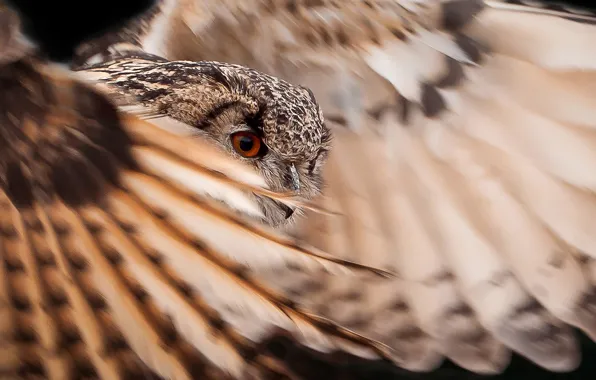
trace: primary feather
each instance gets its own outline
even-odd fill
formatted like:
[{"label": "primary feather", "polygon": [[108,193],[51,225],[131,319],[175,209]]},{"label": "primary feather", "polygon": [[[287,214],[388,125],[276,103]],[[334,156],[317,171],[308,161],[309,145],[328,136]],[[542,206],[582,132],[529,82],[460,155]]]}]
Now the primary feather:
[{"label": "primary feather", "polygon": [[147,51],[169,59],[216,60],[247,65],[312,89],[333,131],[334,143],[324,176],[326,187],[319,204],[343,215],[309,213],[296,232],[322,249],[343,258],[396,270],[400,278],[377,282],[364,277],[357,281],[335,276],[312,276],[290,269],[262,275],[289,295],[302,298],[303,305],[347,327],[391,346],[391,358],[398,364],[411,370],[431,370],[446,356],[469,370],[484,373],[500,372],[507,366],[511,349],[552,371],[570,371],[579,364],[580,354],[572,327],[578,327],[594,339],[596,332],[593,223],[595,179],[594,93],[596,85],[595,15],[579,10],[489,0],[265,1],[164,0],[137,41]]}]

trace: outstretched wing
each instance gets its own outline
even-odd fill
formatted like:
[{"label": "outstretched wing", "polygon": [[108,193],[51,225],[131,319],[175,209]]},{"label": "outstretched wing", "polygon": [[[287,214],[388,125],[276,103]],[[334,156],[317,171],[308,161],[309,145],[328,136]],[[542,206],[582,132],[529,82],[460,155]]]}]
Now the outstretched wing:
[{"label": "outstretched wing", "polygon": [[333,272],[366,271],[373,277],[383,273],[326,256],[320,251],[240,215],[260,213],[254,194],[260,194],[284,203],[285,197],[266,190],[264,180],[249,168],[233,160],[200,139],[186,139],[162,129],[175,122],[165,117],[145,121],[118,111],[105,95],[87,86],[60,68],[27,58],[0,66],[0,259],[0,298],[1,374],[26,376],[38,374],[50,379],[69,378],[78,373],[94,374],[103,379],[140,377],[148,369],[162,377],[180,379],[200,377],[203,371],[219,370],[212,377],[242,378],[253,371],[289,374],[269,356],[266,340],[278,333],[287,333],[305,346],[324,352],[340,349],[373,355],[384,350],[383,346],[305,312],[255,277],[257,269],[289,265],[308,270],[320,268]]},{"label": "outstretched wing", "polygon": [[335,147],[327,167],[328,187],[321,204],[341,211],[344,216],[312,215],[300,232],[320,248],[349,260],[396,269],[400,277],[385,281],[322,276],[316,278],[289,270],[271,274],[272,280],[308,307],[348,328],[390,345],[395,363],[412,370],[430,370],[445,356],[474,372],[499,373],[508,363],[510,349],[553,371],[569,371],[578,365],[580,354],[571,325],[579,328],[596,340],[596,236],[593,219],[596,214],[596,139],[595,128],[596,54],[594,16],[575,10],[527,6],[495,1],[461,0],[430,1],[390,0],[364,1],[190,1],[166,9],[157,20],[162,38],[151,32],[144,40],[144,48],[172,59],[214,59],[245,64],[312,88],[335,132]]}]

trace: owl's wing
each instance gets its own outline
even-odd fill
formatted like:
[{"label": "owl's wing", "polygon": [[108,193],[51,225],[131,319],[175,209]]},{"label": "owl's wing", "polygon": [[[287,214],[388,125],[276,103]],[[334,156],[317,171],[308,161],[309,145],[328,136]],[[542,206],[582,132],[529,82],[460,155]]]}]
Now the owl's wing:
[{"label": "owl's wing", "polygon": [[[304,305],[350,329],[379,340],[391,347],[394,361],[409,370],[430,370],[445,356],[471,371],[492,373],[504,370],[512,350],[553,371],[568,371],[576,367],[581,357],[572,325],[596,340],[596,233],[593,222],[596,211],[596,54],[594,17],[576,10],[525,6],[494,1],[460,0],[430,1],[399,0],[355,1],[201,1],[193,3],[201,12],[181,12],[185,25],[172,27],[180,35],[194,29],[196,39],[175,39],[183,44],[168,44],[170,36],[147,45],[170,58],[217,59],[247,64],[313,90],[335,132],[335,147],[327,167],[328,186],[321,203],[341,211],[343,216],[310,216],[301,232],[315,244],[333,254],[371,265],[395,268],[400,277],[387,281],[321,276],[316,278],[291,271],[272,273],[272,280],[294,297],[302,297]],[[189,9],[189,2],[182,1],[179,9]]]},{"label": "owl's wing", "polygon": [[206,368],[219,368],[221,373],[213,378],[242,378],[248,371],[285,372],[268,352],[267,338],[283,331],[307,347],[324,352],[343,349],[360,353],[382,351],[384,347],[305,312],[255,277],[256,269],[289,265],[306,270],[322,268],[331,272],[364,271],[375,277],[384,273],[330,257],[301,242],[238,215],[237,210],[253,216],[259,213],[254,193],[268,196],[281,202],[293,202],[285,195],[268,192],[263,179],[251,170],[199,139],[186,139],[163,129],[175,121],[164,117],[145,121],[117,110],[104,94],[88,87],[63,69],[26,59],[0,66],[0,304],[0,374],[26,377],[35,374],[51,379],[72,378],[77,372],[108,379],[141,377],[147,368],[164,378],[180,379],[195,378]]}]

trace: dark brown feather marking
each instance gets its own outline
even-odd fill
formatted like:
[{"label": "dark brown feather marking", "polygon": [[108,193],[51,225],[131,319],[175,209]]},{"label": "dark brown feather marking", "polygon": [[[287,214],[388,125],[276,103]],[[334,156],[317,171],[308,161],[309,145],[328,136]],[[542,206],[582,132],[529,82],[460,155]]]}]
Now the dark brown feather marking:
[{"label": "dark brown feather marking", "polygon": [[435,85],[440,88],[444,88],[455,87],[459,85],[465,78],[464,70],[461,63],[450,57],[446,56],[444,58],[446,61],[446,71],[442,77],[435,82]]},{"label": "dark brown feather marking", "polygon": [[[549,358],[556,358],[562,355],[566,355],[566,351],[561,349],[561,347],[571,348],[566,344],[567,338],[571,332],[569,326],[554,324],[548,316],[548,312],[534,299],[528,299],[515,308],[509,318],[507,323],[501,327],[500,333],[511,336],[529,352]],[[547,323],[536,323],[538,320],[543,320]]]},{"label": "dark brown feather marking", "polygon": [[396,107],[399,120],[404,125],[408,125],[410,120],[411,106],[412,108],[413,103],[411,102],[401,94],[397,92],[396,98],[397,96],[397,103]]},{"label": "dark brown feather marking", "polygon": [[481,63],[483,51],[483,47],[480,46],[478,42],[467,36],[461,33],[457,33],[455,36],[455,41],[458,46],[464,51],[469,59],[473,62],[478,64]]},{"label": "dark brown feather marking", "polygon": [[[0,68],[0,87],[7,90],[0,93],[0,100],[6,107],[0,114],[0,124],[2,128],[0,136],[1,166],[5,169],[1,186],[18,208],[30,207],[33,201],[33,187],[49,198],[54,193],[68,204],[74,205],[98,201],[103,195],[103,190],[89,176],[85,161],[93,162],[112,183],[118,183],[118,170],[112,161],[105,158],[104,152],[108,152],[118,159],[120,163],[129,167],[135,167],[129,152],[130,140],[123,130],[117,111],[105,98],[85,85],[66,79],[54,84],[46,75],[35,70],[33,65],[23,62],[17,62]],[[85,191],[73,192],[73,181],[84,187]]]},{"label": "dark brown feather marking", "polygon": [[442,96],[438,91],[435,86],[425,83],[422,86],[421,105],[424,115],[431,118],[436,116],[442,112],[446,107],[445,101]]},{"label": "dark brown feather marking", "polygon": [[441,6],[442,8],[443,18],[442,23],[444,28],[451,31],[457,31],[463,28],[471,21],[472,21],[477,14],[484,9],[485,5],[483,0],[452,0],[450,1],[442,2]]}]

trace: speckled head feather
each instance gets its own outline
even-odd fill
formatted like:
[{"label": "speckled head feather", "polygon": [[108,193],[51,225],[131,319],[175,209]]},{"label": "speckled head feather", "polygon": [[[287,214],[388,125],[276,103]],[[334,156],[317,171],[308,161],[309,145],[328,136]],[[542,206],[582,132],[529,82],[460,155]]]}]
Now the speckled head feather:
[{"label": "speckled head feather", "polygon": [[[244,100],[250,107],[251,113],[247,117],[259,117],[259,123],[254,126],[263,134],[268,146],[287,161],[307,160],[315,157],[321,146],[329,142],[331,132],[324,126],[322,113],[311,91],[305,88],[294,86],[276,77],[270,76],[242,66],[216,62],[191,62],[185,61],[165,62],[141,62],[137,60],[117,62],[97,65],[90,71],[102,71],[110,73],[111,77],[108,82],[139,96],[143,102],[157,104],[164,109],[168,100],[179,97],[179,93],[191,93],[207,102],[196,106],[202,109],[210,109],[214,103],[219,103],[221,107],[231,100]],[[209,87],[221,87],[213,94],[209,91],[205,91]],[[198,126],[193,120],[182,120]]]},{"label": "speckled head feather", "polygon": [[219,70],[223,73],[229,87],[233,92],[252,97],[263,103],[259,104],[261,114],[262,124],[257,127],[263,132],[266,141],[270,148],[276,151],[280,156],[289,161],[313,160],[323,145],[328,144],[330,137],[330,133],[323,123],[323,116],[311,91],[306,88],[294,86],[276,77],[265,75],[254,70],[237,65],[220,65]]},{"label": "speckled head feather", "polygon": [[[82,74],[105,83],[120,95],[132,96],[157,114],[166,115],[195,128],[195,133],[209,138],[223,149],[256,167],[274,191],[299,191],[301,197],[310,199],[321,191],[322,181],[320,170],[330,149],[331,135],[323,120],[322,112],[310,90],[242,66],[216,62],[164,61],[158,57],[145,55],[139,58],[130,56],[99,64],[86,68]],[[261,157],[248,159],[242,157],[235,152],[230,141],[230,134],[243,130],[257,132],[267,147],[267,153]],[[267,221],[274,225],[286,222],[294,212],[263,198],[263,206]],[[296,174],[300,182],[295,184]],[[137,57],[144,53],[136,52]]]}]

